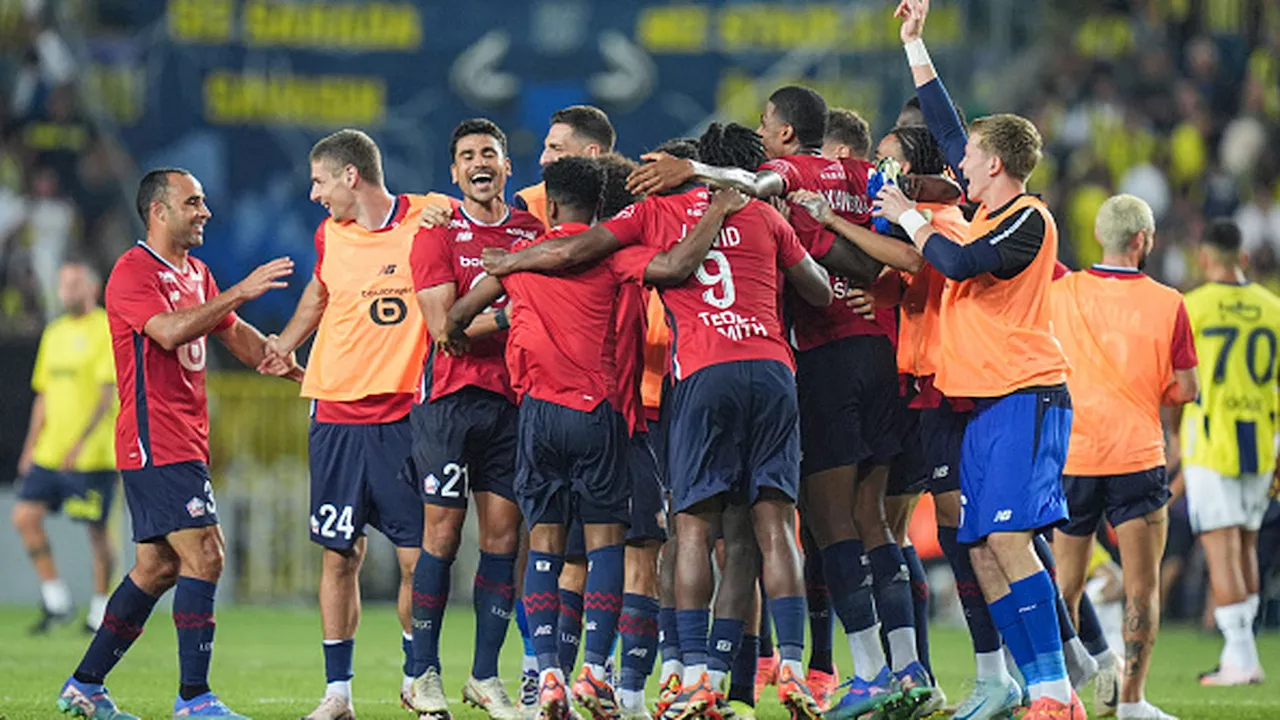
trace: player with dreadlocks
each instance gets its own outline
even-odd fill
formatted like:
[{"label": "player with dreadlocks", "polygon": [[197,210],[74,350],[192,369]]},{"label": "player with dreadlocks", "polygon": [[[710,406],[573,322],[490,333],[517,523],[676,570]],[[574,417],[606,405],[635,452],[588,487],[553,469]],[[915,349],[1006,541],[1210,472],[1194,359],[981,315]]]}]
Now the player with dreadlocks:
[{"label": "player with dreadlocks", "polygon": [[[802,681],[801,657],[804,638],[804,590],[794,532],[794,504],[798,489],[798,414],[791,357],[783,339],[777,300],[780,269],[802,299],[817,305],[831,302],[832,294],[826,273],[804,251],[790,226],[768,204],[752,202],[731,217],[693,279],[661,290],[675,340],[673,365],[675,384],[669,397],[668,469],[679,526],[676,565],[677,620],[684,670],[683,689],[667,714],[721,716],[724,712],[724,682],[742,637],[745,618],[764,553],[764,578],[783,656],[779,697],[798,717],[817,717],[818,710]],[[651,196],[577,236],[549,241],[515,254],[489,253],[485,269],[498,276],[521,271],[547,272],[598,259],[623,246],[680,247],[691,218],[710,212],[707,189],[692,185],[679,194]],[[712,128],[697,149],[720,160],[746,157],[754,143],[748,130]],[[735,611],[718,615],[708,643],[709,603],[713,592],[708,540],[715,529],[722,530],[730,557],[716,604]]]}]

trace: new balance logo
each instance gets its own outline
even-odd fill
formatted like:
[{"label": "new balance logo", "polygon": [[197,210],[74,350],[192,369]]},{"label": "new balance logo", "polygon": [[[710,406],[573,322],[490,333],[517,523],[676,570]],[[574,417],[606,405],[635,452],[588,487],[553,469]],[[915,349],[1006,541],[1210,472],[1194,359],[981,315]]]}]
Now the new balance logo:
[{"label": "new balance logo", "polygon": [[893,578],[893,582],[910,582],[910,575],[908,567],[904,564],[903,564]]},{"label": "new balance logo", "polygon": [[430,630],[432,627],[432,623],[430,620],[426,620],[412,619],[412,628],[420,630]]},{"label": "new balance logo", "polygon": [[733,651],[733,643],[728,640],[721,639],[716,642],[716,649],[718,652],[727,653]]},{"label": "new balance logo", "polygon": [[934,468],[932,476],[934,480],[942,479],[948,477],[949,473],[949,465],[942,465]]},{"label": "new balance logo", "polygon": [[554,633],[551,625],[540,625],[535,630],[533,634],[535,637],[550,636]]},{"label": "new balance logo", "polygon": [[394,275],[397,268],[397,264],[389,264],[383,267],[382,267],[378,274],[381,275]]},{"label": "new balance logo", "polygon": [[994,522],[1006,522],[1012,519],[1012,510],[1007,509],[998,511],[995,515]]},{"label": "new balance logo", "polygon": [[597,623],[594,621],[588,621],[585,626],[585,631],[592,632],[597,631]]},{"label": "new balance logo", "polygon": [[539,560],[535,562],[535,570],[538,572],[551,572],[551,562],[546,560]]},{"label": "new balance logo", "polygon": [[632,647],[627,653],[628,656],[632,656],[640,658],[644,658],[648,657],[648,652],[646,648],[640,647]]}]

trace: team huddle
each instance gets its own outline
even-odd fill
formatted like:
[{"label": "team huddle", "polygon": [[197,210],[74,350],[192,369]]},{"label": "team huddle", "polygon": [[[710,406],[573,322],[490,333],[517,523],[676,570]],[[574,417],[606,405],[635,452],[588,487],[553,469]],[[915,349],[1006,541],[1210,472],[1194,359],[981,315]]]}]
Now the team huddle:
[{"label": "team huddle", "polygon": [[[237,307],[285,284],[294,262],[274,259],[223,292],[194,250],[211,215],[199,180],[182,169],[151,170],[136,197],[147,237],[118,260],[105,289],[120,408],[114,444],[138,550],[136,564],[106,602],[94,639],[56,701],[62,711],[93,720],[127,719],[102,684],[172,587],[181,680],[173,716],[240,718],[207,685],[223,544],[209,472],[205,336],[214,334],[249,368],[299,382],[310,404],[310,536],[324,551],[319,593],[326,693],[307,720],[353,720],[351,679],[368,526],[397,546],[403,660],[401,703],[424,720],[450,718],[439,642],[468,504],[475,503],[480,555],[472,592],[477,633],[462,698],[497,720],[578,718],[577,706],[594,720],[747,720],[768,685],[795,720],[944,717],[1084,720],[1079,691],[1095,683],[1095,715],[1170,719],[1143,695],[1159,621],[1159,581],[1171,477],[1184,479],[1196,531],[1204,538],[1225,649],[1203,685],[1252,684],[1263,680],[1251,629],[1258,602],[1253,547],[1273,473],[1280,299],[1244,281],[1238,229],[1212,224],[1200,254],[1211,284],[1184,297],[1140,272],[1155,238],[1151,209],[1132,195],[1108,199],[1095,220],[1104,263],[1070,274],[1058,261],[1058,229],[1046,204],[1025,189],[1042,149],[1031,122],[1005,113],[963,124],[921,41],[927,1],[904,0],[896,12],[917,95],[874,149],[865,122],[800,85],[770,95],[757,130],[713,123],[701,137],[671,139],[636,163],[614,153],[615,133],[604,111],[577,105],[553,114],[542,157],[542,182],[504,199],[511,168],[504,131],[486,119],[464,120],[450,137],[451,175],[461,197],[389,193],[378,147],[363,131],[339,130],[310,150],[311,198],[330,213],[315,233],[316,262],[291,321],[266,336],[236,315]],[[976,677],[969,695],[952,711],[930,668],[926,574],[905,530],[923,491],[934,495],[939,542],[955,576],[975,654]],[[1102,519],[1116,529],[1126,589],[1124,648],[1109,649],[1084,587]],[[508,697],[497,663],[513,615],[525,645],[519,698]],[[844,682],[832,660],[835,617],[843,625],[855,665]],[[660,655],[661,694],[651,706],[644,691]],[[293,352],[315,335],[305,369]],[[1162,413],[1175,430],[1167,455]]]}]

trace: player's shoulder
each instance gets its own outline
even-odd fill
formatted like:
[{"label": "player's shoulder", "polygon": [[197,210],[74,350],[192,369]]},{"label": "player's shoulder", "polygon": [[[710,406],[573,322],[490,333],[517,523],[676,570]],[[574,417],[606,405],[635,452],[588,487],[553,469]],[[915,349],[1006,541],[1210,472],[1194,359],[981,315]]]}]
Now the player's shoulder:
[{"label": "player's shoulder", "polygon": [[108,277],[107,283],[108,287],[121,282],[134,282],[141,276],[164,269],[159,260],[148,250],[138,243],[122,254],[115,263]]},{"label": "player's shoulder", "polygon": [[460,205],[460,201],[446,194],[435,192],[429,192],[425,194],[406,194],[401,196],[406,200],[411,212],[420,212],[422,208],[429,206],[435,206],[450,209],[455,209]]},{"label": "player's shoulder", "polygon": [[1143,291],[1153,297],[1165,302],[1176,303],[1181,303],[1184,297],[1182,293],[1175,288],[1159,281],[1149,275],[1143,274],[1139,282],[1139,285]]},{"label": "player's shoulder", "polygon": [[535,233],[534,237],[540,234],[546,229],[546,225],[538,218],[529,211],[515,208],[511,208],[511,212],[510,216],[505,224],[512,227],[528,230],[533,230]]}]

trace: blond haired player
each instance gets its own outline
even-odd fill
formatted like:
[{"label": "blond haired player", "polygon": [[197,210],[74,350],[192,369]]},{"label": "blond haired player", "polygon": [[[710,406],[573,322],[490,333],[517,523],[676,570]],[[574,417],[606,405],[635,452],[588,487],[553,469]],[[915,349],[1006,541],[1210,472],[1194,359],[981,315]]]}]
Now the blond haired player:
[{"label": "blond haired player", "polygon": [[1126,601],[1124,677],[1118,709],[1118,717],[1168,720],[1172,717],[1145,700],[1143,691],[1159,621],[1159,566],[1167,535],[1167,504],[1170,496],[1160,406],[1179,406],[1194,399],[1198,391],[1195,348],[1187,312],[1180,293],[1145,276],[1141,270],[1154,245],[1155,221],[1149,205],[1133,195],[1116,195],[1102,204],[1095,222],[1095,236],[1103,250],[1103,262],[1054,282],[1052,296],[1054,331],[1074,369],[1068,383],[1075,412],[1064,476],[1070,519],[1053,540],[1059,581],[1074,622],[1078,623],[1078,605],[1085,586],[1094,536],[1104,516],[1116,530],[1123,567]]}]

